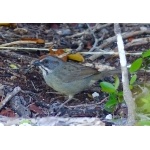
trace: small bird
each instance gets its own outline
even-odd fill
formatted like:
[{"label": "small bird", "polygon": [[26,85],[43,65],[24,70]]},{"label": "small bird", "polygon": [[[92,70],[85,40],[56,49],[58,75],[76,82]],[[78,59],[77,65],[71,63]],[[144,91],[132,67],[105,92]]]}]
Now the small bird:
[{"label": "small bird", "polygon": [[86,66],[81,65],[81,64],[70,62],[66,62],[54,56],[49,56],[51,55],[44,57],[43,59],[37,60],[33,62],[33,65],[38,66],[41,70],[43,74],[43,77],[45,81],[47,84],[48,85],[56,91],[69,97],[68,100],[63,103],[63,105],[67,103],[73,98],[75,94],[79,93],[84,90],[91,86],[96,82],[101,79],[102,79],[106,76],[115,75],[113,74],[120,73],[120,71],[119,69],[111,70],[107,70],[100,72],[97,69]]}]

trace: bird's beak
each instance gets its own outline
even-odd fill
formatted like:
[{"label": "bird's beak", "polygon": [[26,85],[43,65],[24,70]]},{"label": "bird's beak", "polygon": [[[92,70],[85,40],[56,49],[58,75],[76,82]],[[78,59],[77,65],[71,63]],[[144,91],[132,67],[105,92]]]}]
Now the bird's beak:
[{"label": "bird's beak", "polygon": [[38,67],[39,66],[41,66],[41,62],[38,60],[34,60],[36,61],[32,62],[32,66],[33,65]]}]

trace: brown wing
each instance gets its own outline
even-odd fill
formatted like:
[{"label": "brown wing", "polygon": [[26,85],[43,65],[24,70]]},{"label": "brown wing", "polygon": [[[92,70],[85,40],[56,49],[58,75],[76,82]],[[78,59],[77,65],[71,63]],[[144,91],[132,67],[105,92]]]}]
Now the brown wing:
[{"label": "brown wing", "polygon": [[86,78],[90,76],[98,73],[98,71],[96,69],[89,67],[74,63],[68,62],[66,63],[64,63],[66,64],[62,66],[61,69],[58,70],[58,71],[57,77],[60,79],[64,82],[71,82],[75,80],[80,80],[84,78]]}]

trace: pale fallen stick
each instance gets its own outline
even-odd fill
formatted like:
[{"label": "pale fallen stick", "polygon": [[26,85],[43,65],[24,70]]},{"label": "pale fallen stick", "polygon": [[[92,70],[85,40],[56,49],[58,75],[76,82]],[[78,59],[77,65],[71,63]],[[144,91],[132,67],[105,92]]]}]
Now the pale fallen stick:
[{"label": "pale fallen stick", "polygon": [[11,46],[11,45],[24,44],[36,44],[38,42],[34,41],[16,41],[12,42],[3,44],[0,45],[0,47]]},{"label": "pale fallen stick", "polygon": [[98,30],[102,29],[109,26],[113,24],[114,23],[107,23],[102,25],[98,24],[94,27],[92,29],[94,32]]},{"label": "pale fallen stick", "polygon": [[[104,25],[97,24],[93,27],[90,28],[94,31],[92,32],[94,32],[101,29],[106,27],[112,25],[112,23],[108,23],[106,24],[102,24]],[[85,34],[90,34],[89,29],[86,30],[82,32],[78,33],[77,33],[73,35],[69,36],[66,36],[66,38],[70,38],[79,37]]]},{"label": "pale fallen stick", "polygon": [[15,87],[13,91],[9,93],[8,92],[5,98],[5,99],[0,102],[0,111],[2,109],[11,98],[21,91],[21,88],[19,87]]},{"label": "pale fallen stick", "polygon": [[[18,47],[0,47],[0,49],[6,49],[6,51],[9,50],[27,50],[36,51],[34,50],[38,51],[36,50],[43,51],[49,51],[49,49],[45,48],[32,48]],[[110,52],[105,52],[104,50],[100,50],[103,52],[80,52],[78,53],[85,54],[92,54],[92,55],[96,54],[97,56],[97,54],[106,55],[104,54],[109,55],[118,55],[118,52],[112,52],[114,51]],[[141,55],[142,53],[141,52],[135,53],[128,53],[127,51],[126,55]],[[51,49],[55,51],[57,49]]]},{"label": "pale fallen stick", "polygon": [[[150,30],[142,30],[138,31],[134,31],[132,32],[122,33],[121,35],[123,39],[131,37],[145,33],[150,33]],[[104,43],[99,46],[98,45],[98,49],[102,49],[110,44],[114,42],[116,42],[116,36],[112,36],[114,37],[111,37],[105,40]],[[89,59],[93,61],[94,60],[101,56],[101,54],[99,54],[95,55],[97,54],[90,56]]]},{"label": "pale fallen stick", "polygon": [[[22,50],[35,51],[49,51],[49,49],[47,48],[37,48],[23,47],[0,47],[1,52],[2,50],[5,51],[6,50],[7,51],[14,50],[14,51],[18,50]],[[67,51],[71,51],[73,49],[69,49],[68,47]],[[52,49],[53,51],[57,51],[59,49]]]},{"label": "pale fallen stick", "polygon": [[99,105],[105,102],[108,98],[107,96],[106,98],[105,98],[99,102],[94,104],[82,104],[74,106],[66,106],[67,108],[71,108],[84,107],[90,107]]},{"label": "pale fallen stick", "polygon": [[[118,52],[110,51],[112,52],[108,52],[102,51],[104,52],[78,52],[81,54],[93,54],[91,55],[95,54],[98,55],[96,54],[107,55],[117,55],[118,57],[119,53]],[[138,56],[142,54],[142,52],[135,53],[131,53],[127,52],[124,54],[129,55],[135,55],[133,56],[137,55],[138,55]]]},{"label": "pale fallen stick", "polygon": [[[126,44],[125,45],[125,49],[129,48],[130,47],[139,45],[148,44],[150,41],[150,37],[145,37],[147,38],[142,38],[134,39],[130,42]],[[115,51],[117,51],[118,50],[117,46],[114,50]]]},{"label": "pale fallen stick", "polygon": [[[37,50],[42,51],[49,51],[49,49],[47,48],[35,48],[21,47],[0,47],[1,50],[6,50],[4,49],[9,50],[24,50],[37,51]],[[52,48],[52,50],[53,50],[53,49]],[[55,49],[54,48],[54,50],[55,50]]]},{"label": "pale fallen stick", "polygon": [[125,48],[129,48],[129,47],[137,45],[148,44],[150,41],[150,37],[145,37],[147,38],[142,38],[134,39],[130,42],[125,45]]}]

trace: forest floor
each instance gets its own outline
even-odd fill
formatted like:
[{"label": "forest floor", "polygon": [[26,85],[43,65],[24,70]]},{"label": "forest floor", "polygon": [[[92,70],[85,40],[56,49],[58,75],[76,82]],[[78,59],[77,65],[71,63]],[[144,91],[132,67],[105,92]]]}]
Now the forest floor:
[{"label": "forest floor", "polygon": [[[57,109],[65,100],[64,96],[59,94],[47,85],[43,79],[41,72],[38,68],[34,67],[31,68],[31,62],[46,54],[50,53],[49,49],[71,49],[73,53],[80,52],[93,52],[92,54],[84,55],[84,62],[75,62],[86,64],[93,66],[99,66],[97,65],[120,68],[119,55],[110,54],[112,55],[104,54],[100,56],[94,54],[95,51],[102,50],[105,52],[117,52],[117,47],[113,24],[93,24],[83,24],[75,23],[69,24],[63,23],[49,23],[45,24],[41,23],[37,24],[18,23],[16,24],[1,24],[0,27],[0,102],[0,115],[10,117],[29,117],[31,118],[53,116],[78,117],[97,117],[103,120],[110,112],[105,111],[104,106],[107,101],[108,94],[102,92],[99,85],[100,81],[98,82],[90,88],[74,96],[77,100],[72,100],[61,109]],[[150,32],[150,24],[129,24],[120,24],[126,52],[135,53],[141,52],[150,49],[150,44],[149,40]],[[127,109],[125,105],[118,105],[112,115],[114,116],[118,116],[122,115],[126,119]],[[4,99],[18,86],[20,90],[16,93],[4,104],[3,103]],[[127,55],[128,64],[132,63],[132,62],[141,55]],[[114,79],[112,76],[104,77],[104,80],[113,83]],[[100,95],[94,98],[92,93],[96,92]],[[144,74],[141,74],[138,78],[142,80]]]}]

